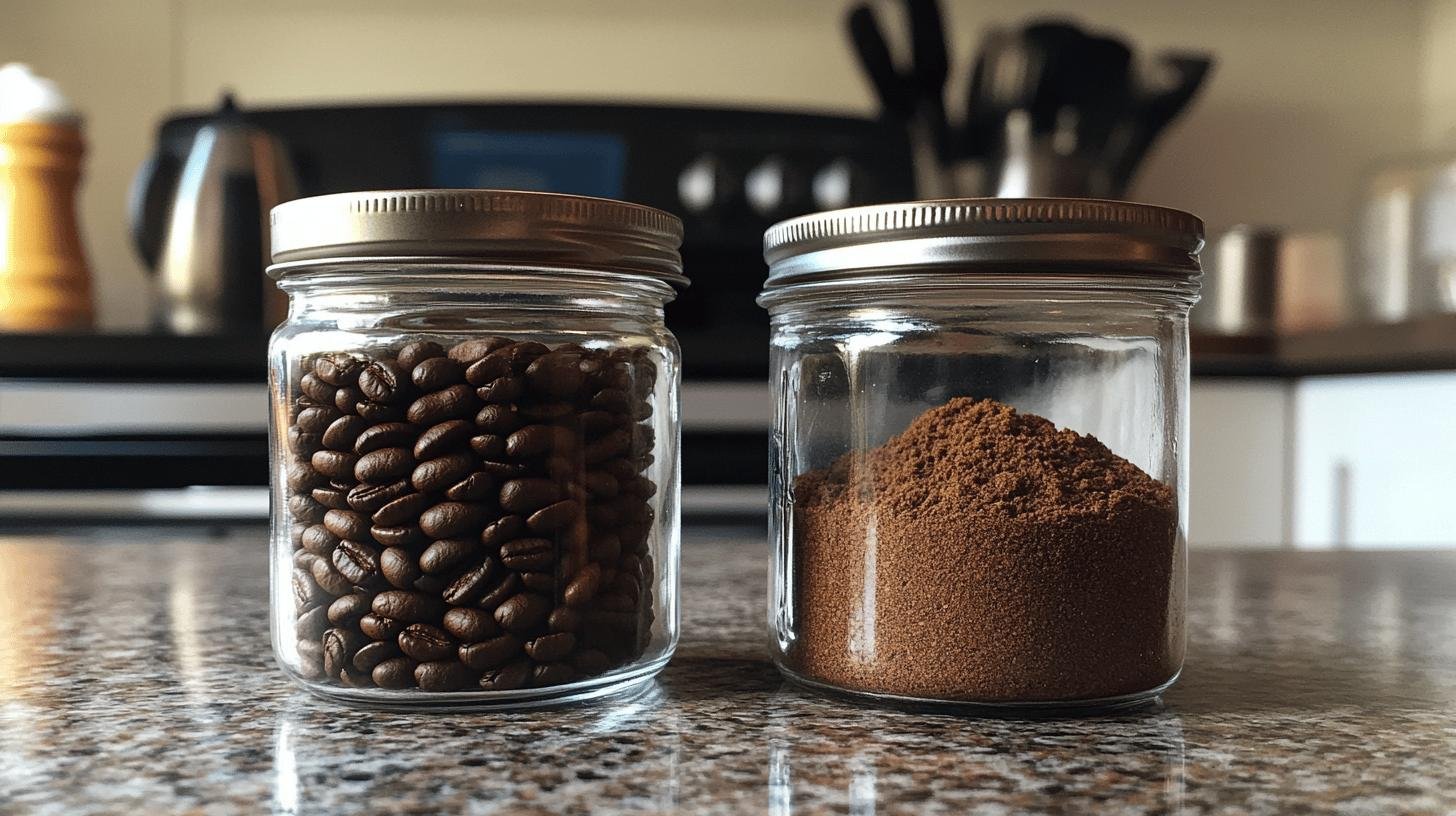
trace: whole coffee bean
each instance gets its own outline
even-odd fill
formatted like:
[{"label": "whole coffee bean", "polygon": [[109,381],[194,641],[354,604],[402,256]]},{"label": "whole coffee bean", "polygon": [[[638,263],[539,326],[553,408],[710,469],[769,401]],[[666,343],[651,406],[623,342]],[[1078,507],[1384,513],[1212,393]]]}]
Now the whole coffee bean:
[{"label": "whole coffee bean", "polygon": [[561,491],[557,484],[549,480],[540,478],[519,478],[506,482],[501,489],[499,501],[501,507],[513,513],[528,514],[561,500]]},{"label": "whole coffee bean", "polygon": [[496,551],[508,541],[526,536],[528,531],[524,516],[514,515],[501,516],[483,529],[480,538],[482,545],[489,551]]},{"label": "whole coffee bean", "polygon": [[333,353],[320,356],[315,362],[313,368],[313,373],[326,383],[336,386],[342,386],[351,385],[357,377],[362,366],[361,361],[357,358],[345,353]]},{"label": "whole coffee bean", "polygon": [[440,344],[430,340],[419,340],[407,344],[400,348],[396,356],[396,362],[404,369],[413,369],[426,360],[433,358],[443,357],[446,352]]},{"label": "whole coffee bean", "polygon": [[325,382],[311,372],[303,375],[299,382],[299,388],[307,397],[321,404],[332,405],[336,394],[337,388]]},{"label": "whole coffee bean", "polygon": [[430,393],[415,400],[407,410],[406,417],[412,423],[419,425],[432,425],[446,420],[473,416],[480,407],[481,402],[472,389],[463,383]]},{"label": "whole coffee bean", "polygon": [[597,606],[602,610],[613,612],[635,612],[638,607],[638,602],[635,596],[614,592],[604,592],[597,599]]},{"label": "whole coffee bean", "polygon": [[620,489],[620,484],[616,477],[605,471],[597,470],[588,472],[584,476],[583,484],[588,493],[599,498],[611,498],[616,496]]},{"label": "whole coffee bean", "polygon": [[515,376],[503,376],[475,389],[475,394],[481,402],[489,404],[502,404],[515,402],[523,397],[526,392],[526,386],[523,379]]},{"label": "whole coffee bean", "polygon": [[475,417],[475,423],[478,428],[490,434],[497,435],[506,435],[517,429],[523,423],[514,407],[498,404],[490,404],[482,407]]},{"label": "whole coffee bean", "polygon": [[558,449],[571,446],[574,441],[574,436],[569,430],[556,426],[540,424],[532,424],[521,428],[508,435],[505,442],[505,451],[507,456],[518,459],[540,456]]},{"label": "whole coffee bean", "polygon": [[[496,637],[501,631],[490,614],[479,609],[467,607],[453,607],[447,611],[443,619],[443,628],[452,636],[465,643],[474,643]],[[471,665],[478,670],[485,668]]]},{"label": "whole coffee bean", "polygon": [[351,414],[342,416],[333,421],[324,431],[321,440],[324,446],[334,451],[347,452],[352,451],[354,444],[361,433],[369,427],[369,422],[361,417]]},{"label": "whole coffee bean", "polygon": [[608,670],[611,665],[610,659],[604,652],[594,649],[584,649],[576,652],[570,659],[574,667],[584,676],[593,676],[601,674]]},{"label": "whole coffee bean", "polygon": [[503,580],[486,592],[476,603],[477,608],[493,612],[506,600],[514,595],[522,587],[519,575],[513,572],[507,572]]},{"label": "whole coffee bean", "polygon": [[442,539],[434,542],[420,555],[418,563],[420,569],[429,574],[439,574],[448,573],[461,564],[479,549],[477,541],[472,537]]},{"label": "whole coffee bean", "polygon": [[290,451],[300,456],[307,457],[322,446],[322,439],[320,434],[306,432],[295,426],[289,426],[287,433],[287,446]]},{"label": "whole coffee bean", "polygon": [[555,542],[544,538],[523,538],[508,542],[500,548],[500,560],[507,568],[518,571],[536,571],[547,570],[555,564],[558,555]]},{"label": "whole coffee bean", "polygon": [[416,464],[409,450],[402,448],[384,448],[369,452],[360,457],[354,469],[354,475],[359,481],[371,484],[387,484],[405,477],[412,471]]},{"label": "whole coffee bean", "polygon": [[325,673],[334,677],[347,666],[351,665],[354,655],[364,643],[364,637],[353,629],[335,628],[327,630],[322,637]]},{"label": "whole coffee bean", "polygon": [[311,464],[314,469],[331,480],[339,481],[352,478],[357,458],[353,454],[335,450],[321,450],[314,453],[311,458]]},{"label": "whole coffee bean", "polygon": [[371,678],[378,687],[385,689],[403,689],[415,687],[415,671],[417,662],[407,657],[396,657],[387,659],[378,664],[372,669]]},{"label": "whole coffee bean", "polygon": [[490,588],[493,576],[497,569],[497,563],[493,558],[485,557],[466,569],[446,586],[441,596],[446,603],[452,606],[466,606],[477,602]]},{"label": "whole coffee bean", "polygon": [[413,454],[418,461],[426,461],[451,452],[465,445],[467,441],[475,432],[474,426],[469,420],[455,419],[433,425],[421,433],[414,445]]},{"label": "whole coffee bean", "polygon": [[528,527],[535,533],[542,535],[551,535],[569,526],[581,516],[582,506],[576,501],[568,499],[551,504],[531,514],[527,520]]},{"label": "whole coffee bean", "polygon": [[419,527],[429,536],[436,539],[457,537],[463,535],[477,535],[484,520],[484,511],[479,504],[456,502],[443,502],[428,509],[420,516]]},{"label": "whole coffee bean", "polygon": [[439,600],[423,593],[399,590],[386,590],[375,596],[372,607],[375,614],[407,623],[428,622],[439,617],[444,612],[444,607]]},{"label": "whole coffee bean", "polygon": [[586,511],[587,519],[591,526],[597,529],[609,529],[618,527],[621,521],[616,503],[591,502],[587,504]]},{"label": "whole coffee bean", "polygon": [[498,669],[487,671],[481,678],[479,682],[482,689],[496,691],[513,690],[523,688],[530,679],[532,667],[528,660],[522,659],[508,664]]},{"label": "whole coffee bean", "polygon": [[564,589],[562,597],[565,603],[574,607],[582,607],[590,603],[596,595],[600,588],[602,579],[602,567],[597,563],[589,563],[580,570],[570,581]]},{"label": "whole coffee bean", "polygon": [[368,586],[380,573],[379,561],[380,549],[372,544],[342,539],[332,555],[332,563],[336,570],[352,584],[358,586]]},{"label": "whole coffee bean", "polygon": [[519,572],[522,585],[528,589],[544,595],[554,595],[556,588],[556,577],[554,573],[548,572]]},{"label": "whole coffee bean", "polygon": [[604,411],[597,410],[584,412],[578,416],[578,424],[583,434],[591,439],[613,430],[620,428],[623,424],[623,419],[617,415]]},{"label": "whole coffee bean", "polygon": [[417,520],[422,512],[433,504],[434,500],[422,493],[413,493],[394,500],[383,506],[372,515],[371,519],[375,526],[397,526],[411,523]]},{"label": "whole coffee bean", "polygon": [[472,453],[462,451],[442,456],[421,463],[412,471],[411,480],[417,490],[430,493],[441,492],[468,476],[475,467],[476,461]]},{"label": "whole coffee bean", "polygon": [[321,434],[336,419],[342,414],[334,407],[316,405],[304,409],[298,413],[293,424],[303,432]]},{"label": "whole coffee bean", "polygon": [[295,495],[289,497],[288,502],[289,514],[296,523],[308,525],[322,521],[328,509],[308,495]]},{"label": "whole coffee bean", "polygon": [[498,624],[508,632],[517,633],[528,632],[542,626],[551,608],[551,602],[541,595],[528,592],[521,592],[503,602],[493,613]]},{"label": "whole coffee bean", "polygon": [[357,414],[358,404],[364,401],[362,393],[354,386],[338,388],[333,401],[334,406],[343,414]]},{"label": "whole coffee bean", "polygon": [[346,510],[328,510],[323,519],[323,523],[326,529],[340,539],[346,539],[360,541],[370,541],[369,520],[362,513]]},{"label": "whole coffee bean", "polygon": [[399,656],[401,653],[396,642],[392,641],[371,641],[358,649],[351,663],[355,669],[362,672],[370,672],[383,661]]},{"label": "whole coffee bean", "polygon": [[405,549],[398,547],[389,547],[380,554],[380,570],[386,581],[393,586],[399,589],[411,589],[422,575],[417,559]]},{"label": "whole coffee bean", "polygon": [[296,646],[301,661],[304,665],[299,668],[311,676],[319,676],[323,674],[323,650],[320,638],[315,639],[299,640]]},{"label": "whole coffee bean", "polygon": [[565,684],[575,679],[576,673],[574,669],[570,664],[563,662],[537,664],[532,671],[531,683],[532,687],[545,687]]},{"label": "whole coffee bean", "polygon": [[408,656],[421,661],[441,660],[454,656],[456,643],[446,632],[430,624],[416,623],[408,626],[401,632],[397,639],[400,649]]},{"label": "whole coffee bean", "polygon": [[377,525],[372,527],[370,531],[375,541],[387,547],[412,548],[424,543],[430,539],[418,525],[406,525],[386,527]]},{"label": "whole coffee bean", "polygon": [[454,659],[422,663],[416,667],[414,674],[418,686],[424,691],[439,692],[455,691],[464,688],[471,678],[465,666]]},{"label": "whole coffee bean", "polygon": [[501,337],[489,337],[464,341],[451,348],[448,352],[448,356],[467,365],[471,364],[481,359],[495,350],[511,344],[511,340]]},{"label": "whole coffee bean", "polygon": [[630,450],[632,438],[627,430],[619,428],[609,432],[587,444],[583,450],[582,456],[587,465],[593,465],[622,455]]},{"label": "whole coffee bean", "polygon": [[537,422],[560,420],[573,414],[576,409],[570,402],[551,402],[529,403],[517,406],[517,412],[524,420]]},{"label": "whole coffee bean", "polygon": [[437,596],[442,594],[448,586],[449,583],[448,576],[430,575],[422,575],[414,583],[414,589],[418,591]]},{"label": "whole coffee bean", "polygon": [[[333,567],[330,561],[320,558],[313,563],[310,569],[310,573],[316,582],[328,595],[337,597],[353,591],[353,583]],[[337,559],[338,549],[336,548],[333,558]],[[340,541],[341,546],[345,543]]]},{"label": "whole coffee bean", "polygon": [[446,489],[445,494],[446,498],[452,501],[476,502],[494,498],[498,493],[496,480],[491,474],[484,472],[475,472]]},{"label": "whole coffee bean", "polygon": [[367,399],[374,402],[386,404],[401,403],[411,398],[415,393],[407,375],[394,361],[384,360],[376,360],[365,366],[359,375],[358,387]]},{"label": "whole coffee bean", "polygon": [[327,481],[325,477],[315,471],[307,461],[293,458],[286,466],[285,473],[286,484],[290,491],[297,493],[305,493],[316,487],[324,485]]},{"label": "whole coffee bean", "polygon": [[400,621],[381,615],[376,614],[371,612],[362,616],[358,623],[360,630],[367,636],[374,640],[393,641],[402,630],[405,624]]},{"label": "whole coffee bean", "polygon": [[520,658],[522,650],[522,641],[512,634],[504,634],[481,641],[459,646],[458,653],[459,660],[468,667],[477,671],[484,671],[497,668],[509,662]]},{"label": "whole coffee bean", "polygon": [[609,388],[601,390],[592,396],[590,403],[594,408],[614,413],[622,413],[626,412],[631,401],[629,394],[623,390]]},{"label": "whole coffee bean", "polygon": [[575,647],[576,639],[575,635],[568,632],[544,635],[525,642],[524,648],[527,654],[534,660],[541,663],[548,663],[561,660],[567,657]]},{"label": "whole coffee bean", "polygon": [[535,391],[555,397],[565,397],[576,393],[585,383],[585,376],[580,368],[581,355],[569,352],[554,351],[538,357],[527,368],[525,373],[531,388]]},{"label": "whole coffee bean", "polygon": [[588,546],[588,552],[591,559],[598,562],[607,563],[615,562],[622,552],[620,537],[616,534],[606,533],[591,537]]},{"label": "whole coffee bean", "polygon": [[321,588],[312,576],[311,569],[295,568],[292,580],[296,609],[306,609],[327,602],[331,602],[332,597]]},{"label": "whole coffee bean", "polygon": [[387,423],[400,422],[405,419],[405,406],[392,404],[380,403],[367,400],[362,400],[355,404],[355,413],[372,423]]},{"label": "whole coffee bean", "polygon": [[295,635],[300,638],[319,638],[329,625],[328,607],[322,605],[313,607],[298,617],[295,624]]},{"label": "whole coffee bean", "polygon": [[327,617],[330,622],[341,625],[354,622],[371,610],[372,596],[361,592],[353,592],[336,599],[327,609]]},{"label": "whole coffee bean", "polygon": [[371,515],[390,502],[414,491],[408,480],[400,480],[386,485],[358,485],[350,489],[346,496],[346,500],[351,508],[360,513]]},{"label": "whole coffee bean", "polygon": [[529,469],[525,463],[520,463],[483,460],[477,465],[479,472],[486,473],[501,481],[521,477],[528,473]]},{"label": "whole coffee bean", "polygon": [[504,456],[505,450],[505,437],[497,434],[481,434],[470,438],[469,445],[472,451],[483,458],[492,459]]},{"label": "whole coffee bean", "polygon": [[335,509],[346,510],[350,508],[347,502],[347,491],[330,486],[312,489],[310,496],[326,509]]},{"label": "whole coffee bean", "polygon": [[476,386],[483,386],[491,382],[514,373],[506,349],[499,349],[483,357],[479,360],[469,365],[466,371],[466,379],[469,384]]},{"label": "whole coffee bean", "polygon": [[580,611],[574,608],[566,606],[560,606],[553,610],[548,617],[547,626],[550,631],[558,633],[575,632],[581,627],[582,615]]},{"label": "whole coffee bean", "polygon": [[463,383],[465,379],[465,366],[458,361],[447,357],[436,357],[424,361],[415,366],[411,374],[412,381],[420,390],[427,393],[443,389],[449,386]]}]

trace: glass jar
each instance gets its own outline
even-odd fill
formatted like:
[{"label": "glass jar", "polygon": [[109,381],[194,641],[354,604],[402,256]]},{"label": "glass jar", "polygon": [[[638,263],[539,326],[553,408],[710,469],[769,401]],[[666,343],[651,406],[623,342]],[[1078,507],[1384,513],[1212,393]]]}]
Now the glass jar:
[{"label": "glass jar", "polygon": [[882,700],[978,708],[1117,707],[1149,700],[1174,681],[1184,660],[1188,310],[1197,297],[1202,223],[1187,213],[1144,205],[1075,199],[987,200],[901,203],[823,213],[782,222],[765,235],[769,277],[759,301],[770,312],[775,413],[770,475],[774,556],[769,616],[775,662],[789,678],[812,687]]},{"label": "glass jar", "polygon": [[272,635],[276,658],[286,672],[310,691],[325,697],[388,707],[530,707],[641,690],[670,659],[678,632],[680,350],[664,323],[663,306],[686,281],[680,269],[681,222],[664,212],[623,202],[539,193],[422,190],[328,195],[286,203],[273,210],[271,274],[289,297],[289,315],[270,341],[272,504]]}]

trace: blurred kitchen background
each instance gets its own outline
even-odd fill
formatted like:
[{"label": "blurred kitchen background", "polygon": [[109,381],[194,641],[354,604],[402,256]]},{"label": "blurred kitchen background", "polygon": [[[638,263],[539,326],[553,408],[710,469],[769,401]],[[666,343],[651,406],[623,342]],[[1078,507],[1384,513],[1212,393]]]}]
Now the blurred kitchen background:
[{"label": "blurred kitchen background", "polygon": [[[1194,310],[1191,537],[1196,545],[1408,547],[1451,543],[1456,460],[1456,0],[1216,0],[1195,4],[1142,0],[998,3],[944,0],[942,33],[924,3],[874,2],[872,17],[844,0],[475,1],[0,0],[0,63],[20,62],[54,83],[79,115],[85,146],[75,210],[83,257],[61,273],[22,270],[13,237],[0,281],[0,312],[50,297],[54,308],[0,337],[0,524],[50,524],[63,520],[261,519],[266,508],[264,329],[261,212],[271,198],[374,187],[504,185],[623,197],[672,210],[687,221],[686,261],[694,285],[668,315],[686,350],[684,504],[692,517],[765,511],[766,322],[753,300],[765,274],[757,239],[769,222],[816,209],[943,194],[1092,193],[1184,208],[1206,219],[1206,303]],[[62,113],[26,149],[73,162]],[[34,78],[16,67],[0,90],[28,87]],[[64,211],[65,191],[48,188],[41,198]],[[0,218],[22,218],[11,193]]]}]

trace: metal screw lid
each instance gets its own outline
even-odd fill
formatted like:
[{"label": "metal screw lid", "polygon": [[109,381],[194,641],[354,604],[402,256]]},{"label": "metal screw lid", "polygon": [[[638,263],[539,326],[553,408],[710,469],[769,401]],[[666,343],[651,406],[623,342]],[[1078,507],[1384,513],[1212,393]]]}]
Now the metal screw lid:
[{"label": "metal screw lid", "polygon": [[770,267],[767,287],[886,271],[959,267],[988,271],[1043,266],[1050,269],[1091,267],[1187,276],[1200,272],[1198,253],[1203,244],[1203,223],[1195,216],[1178,210],[1128,202],[1087,199],[1044,198],[1036,199],[948,199],[858,207],[802,216],[775,224],[764,235],[764,256]]},{"label": "metal screw lid", "polygon": [[621,272],[649,276],[682,287],[687,285],[679,250],[683,238],[682,221],[670,214],[647,206],[608,199],[548,193],[496,190],[419,189],[341,193],[303,198],[277,205],[271,212],[271,277],[280,277],[293,270],[351,260],[381,260],[417,263],[481,260],[539,267],[557,267]]}]

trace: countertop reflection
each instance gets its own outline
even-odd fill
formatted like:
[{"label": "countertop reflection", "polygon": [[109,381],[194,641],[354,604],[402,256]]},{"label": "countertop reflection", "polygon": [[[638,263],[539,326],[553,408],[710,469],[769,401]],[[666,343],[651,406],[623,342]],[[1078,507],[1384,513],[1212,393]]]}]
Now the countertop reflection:
[{"label": "countertop reflection", "polygon": [[0,812],[79,813],[155,812],[402,813],[830,812],[855,814],[1056,811],[1199,813],[1230,809],[1252,812],[1449,813],[1456,802],[1456,553],[1197,553],[1192,557],[1189,658],[1184,677],[1160,707],[1116,717],[1032,721],[975,719],[872,709],[826,700],[784,684],[767,661],[763,633],[766,549],[757,530],[690,528],[683,556],[683,640],[677,656],[653,688],[628,702],[518,715],[407,715],[354,711],[319,702],[290,686],[272,663],[268,647],[264,531],[251,528],[213,537],[111,530],[57,537],[0,538]]}]

